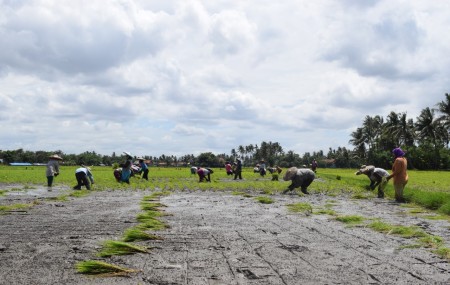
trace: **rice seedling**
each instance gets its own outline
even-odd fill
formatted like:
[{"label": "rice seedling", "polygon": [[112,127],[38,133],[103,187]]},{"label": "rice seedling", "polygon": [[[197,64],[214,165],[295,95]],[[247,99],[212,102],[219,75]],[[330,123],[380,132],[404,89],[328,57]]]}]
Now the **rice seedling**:
[{"label": "rice seedling", "polygon": [[155,218],[163,216],[164,214],[159,211],[146,211],[142,213],[139,213],[136,218],[139,222],[146,222],[150,220],[155,219]]},{"label": "rice seedling", "polygon": [[330,209],[328,209],[320,208],[315,210],[314,209],[313,214],[321,215],[325,215],[336,216],[337,214],[334,210]]},{"label": "rice seedling", "polygon": [[416,226],[411,226],[391,225],[380,221],[376,221],[374,222],[369,224],[368,227],[373,229],[376,231],[388,234],[388,235],[391,234],[399,236],[406,238],[421,237],[426,237],[427,235],[422,229]]},{"label": "rice seedling", "polygon": [[308,215],[312,213],[313,211],[313,210],[312,206],[308,203],[296,203],[292,204],[289,204],[287,205],[288,211],[298,213],[305,213]]},{"label": "rice seedling", "polygon": [[164,205],[158,202],[153,202],[143,201],[140,203],[142,211],[143,210],[152,211],[158,211],[159,208],[164,207],[165,207]]},{"label": "rice seedling", "polygon": [[260,203],[265,204],[270,204],[274,203],[274,200],[268,197],[262,196],[258,196],[260,197],[257,197],[254,199]]},{"label": "rice seedling", "polygon": [[252,195],[246,192],[238,191],[234,191],[230,194],[237,196],[242,196],[248,198],[252,197]]},{"label": "rice seedling", "polygon": [[335,218],[336,220],[344,223],[348,225],[358,225],[364,222],[365,218],[361,216],[355,215],[345,215],[343,216],[339,216]]},{"label": "rice seedling", "polygon": [[106,276],[111,275],[109,276],[126,275],[132,273],[137,272],[137,270],[129,269],[101,261],[93,260],[87,260],[85,261],[81,261],[76,264],[76,268],[78,273],[90,275],[99,275]]},{"label": "rice seedling", "polygon": [[5,196],[8,191],[9,190],[0,190],[0,196]]},{"label": "rice seedling", "polygon": [[429,248],[434,248],[434,249],[438,248],[443,244],[443,240],[442,237],[437,236],[433,235],[428,235],[428,234],[425,236],[420,238],[419,241],[422,246],[422,247]]},{"label": "rice seedling", "polygon": [[46,198],[47,201],[54,201],[65,202],[69,200],[68,197],[68,195],[59,195],[61,196],[51,197]]},{"label": "rice seedling", "polygon": [[126,230],[123,236],[122,241],[127,242],[141,241],[150,240],[162,240],[162,238],[158,236],[151,234],[147,233],[141,229],[137,227],[133,227]]},{"label": "rice seedling", "polygon": [[98,256],[103,257],[109,257],[115,255],[125,255],[132,254],[140,252],[141,253],[148,253],[147,248],[120,241],[106,240],[108,241],[103,242],[102,249],[98,254]]},{"label": "rice seedling", "polygon": [[89,190],[77,190],[72,192],[68,195],[72,197],[76,197],[78,198],[87,196],[92,192]]},{"label": "rice seedling", "polygon": [[150,195],[144,196],[142,200],[145,201],[154,201],[163,196],[167,196],[170,195],[171,192],[169,191],[158,191],[154,192]]},{"label": "rice seedling", "polygon": [[442,258],[444,258],[450,260],[450,248],[444,247],[439,247],[438,249],[431,251],[436,254]]},{"label": "rice seedling", "polygon": [[0,212],[5,212],[18,210],[23,209],[27,209],[32,207],[37,204],[33,202],[34,203],[24,204],[20,203],[8,205],[0,205]]},{"label": "rice seedling", "polygon": [[156,219],[149,219],[142,221],[137,227],[140,229],[148,230],[146,229],[153,230],[161,230],[167,228],[169,228],[169,226],[165,223]]}]

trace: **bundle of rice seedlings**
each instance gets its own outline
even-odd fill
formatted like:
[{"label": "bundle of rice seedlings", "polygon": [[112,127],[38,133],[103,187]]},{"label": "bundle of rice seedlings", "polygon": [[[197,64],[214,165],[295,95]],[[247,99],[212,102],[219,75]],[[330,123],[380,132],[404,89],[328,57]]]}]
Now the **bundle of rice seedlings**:
[{"label": "bundle of rice seedlings", "polygon": [[135,245],[125,242],[118,241],[114,241],[108,240],[110,241],[105,241],[103,244],[103,248],[98,254],[98,256],[103,257],[109,257],[115,255],[124,255],[131,254],[139,252],[143,253],[147,253],[148,252],[146,247],[143,247]]},{"label": "bundle of rice seedlings", "polygon": [[313,209],[311,205],[308,203],[296,203],[292,204],[288,204],[287,207],[289,211],[299,213],[299,212],[312,213]]},{"label": "bundle of rice seedlings", "polygon": [[138,228],[142,229],[161,230],[167,228],[169,228],[169,226],[163,222],[153,218],[151,219],[142,220],[140,226],[139,224]]},{"label": "bundle of rice seedlings", "polygon": [[140,229],[136,227],[135,228],[131,228],[126,230],[125,232],[122,240],[125,242],[141,241],[150,240],[162,240],[162,238],[158,236],[147,233],[141,229]]},{"label": "bundle of rice seedlings", "polygon": [[165,206],[164,205],[160,203],[156,202],[150,202],[145,201],[141,202],[141,209],[143,210],[156,211],[160,210],[158,209]]},{"label": "bundle of rice seedlings", "polygon": [[130,273],[137,272],[137,270],[125,268],[104,262],[100,261],[92,260],[85,261],[77,262],[76,267],[78,273],[92,275],[125,275]]}]

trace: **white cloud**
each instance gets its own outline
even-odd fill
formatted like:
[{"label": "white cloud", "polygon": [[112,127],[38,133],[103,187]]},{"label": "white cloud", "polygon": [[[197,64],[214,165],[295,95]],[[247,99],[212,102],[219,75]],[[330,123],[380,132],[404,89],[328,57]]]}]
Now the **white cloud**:
[{"label": "white cloud", "polygon": [[89,150],[107,154],[128,150],[141,155],[182,154],[205,152],[226,153],[238,146],[270,141],[278,142],[287,150],[293,150],[299,153],[348,145],[350,134],[366,115],[387,115],[390,111],[405,112],[413,119],[426,107],[433,107],[449,89],[450,59],[447,54],[449,49],[450,5],[447,1],[412,2],[380,0],[366,1],[324,1],[281,3],[270,1],[248,1],[240,2],[189,0],[151,1],[126,0],[114,1],[73,1],[69,3],[58,1],[22,0],[0,2],[0,133],[0,144],[4,149],[61,150],[70,153],[80,153]]}]

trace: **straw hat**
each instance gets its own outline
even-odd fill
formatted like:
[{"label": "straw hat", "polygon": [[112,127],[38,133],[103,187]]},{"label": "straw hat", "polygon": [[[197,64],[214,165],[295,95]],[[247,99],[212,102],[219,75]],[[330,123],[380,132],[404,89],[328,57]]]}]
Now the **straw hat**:
[{"label": "straw hat", "polygon": [[56,154],[54,154],[48,157],[50,159],[59,160],[63,160],[61,157]]},{"label": "straw hat", "polygon": [[130,152],[123,151],[125,152],[122,152],[126,155],[131,157],[132,156]]},{"label": "straw hat", "polygon": [[135,158],[138,160],[144,160],[144,158],[140,157]]},{"label": "straw hat", "polygon": [[285,174],[283,178],[284,181],[288,181],[292,179],[296,174],[298,170],[298,168],[294,167],[292,167],[288,169]]}]

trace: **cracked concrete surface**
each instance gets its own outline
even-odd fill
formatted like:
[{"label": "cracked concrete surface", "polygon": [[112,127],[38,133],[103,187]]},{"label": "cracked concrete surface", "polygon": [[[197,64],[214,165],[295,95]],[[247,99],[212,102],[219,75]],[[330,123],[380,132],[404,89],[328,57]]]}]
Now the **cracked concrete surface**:
[{"label": "cracked concrete surface", "polygon": [[[321,207],[333,199],[334,209],[338,214],[350,214],[380,218],[389,223],[421,226],[427,233],[442,236],[448,245],[450,238],[448,221],[426,220],[420,217],[405,214],[406,209],[386,200],[352,200],[347,197],[329,197],[319,194],[303,196],[277,194],[272,196],[274,204],[261,204],[250,198],[232,195],[226,192],[178,192],[161,198],[165,212],[172,214],[162,218],[171,228],[157,232],[164,240],[137,243],[152,248],[149,254],[138,254],[101,259],[95,256],[103,239],[119,239],[125,230],[137,224],[135,217],[140,212],[139,203],[150,192],[138,191],[103,191],[65,202],[42,202],[26,212],[15,212],[0,217],[0,284],[190,284],[194,285],[209,284],[450,284],[450,264],[425,248],[399,249],[403,246],[413,244],[414,240],[378,233],[366,227],[349,227],[326,215],[308,215],[288,212],[286,204],[306,201],[315,207]],[[76,261],[96,259],[140,270],[127,277],[94,278],[76,273],[74,268]],[[24,196],[18,197],[7,196],[1,198],[0,203],[23,201],[37,198]]]}]

